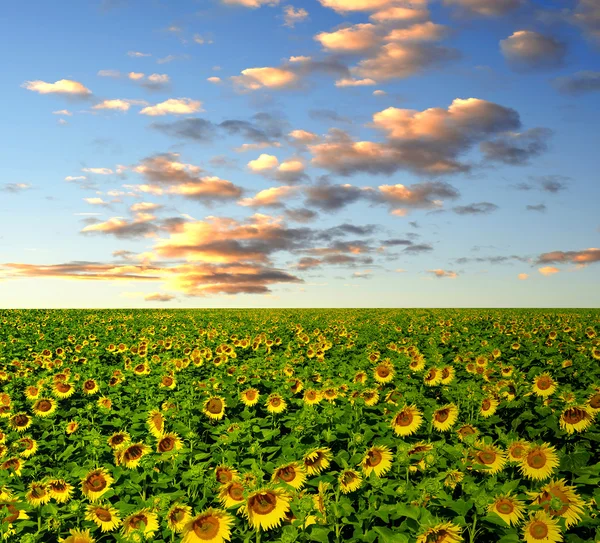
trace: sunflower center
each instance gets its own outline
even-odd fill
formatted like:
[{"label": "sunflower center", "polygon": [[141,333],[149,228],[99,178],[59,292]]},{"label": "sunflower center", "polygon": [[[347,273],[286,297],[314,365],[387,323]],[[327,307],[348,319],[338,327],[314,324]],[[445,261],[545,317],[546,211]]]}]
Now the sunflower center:
[{"label": "sunflower center", "polygon": [[141,457],[143,451],[141,446],[137,445],[133,445],[127,449],[124,454],[124,459],[128,461],[137,459]]},{"label": "sunflower center", "polygon": [[483,400],[482,405],[482,409],[485,411],[489,410],[491,406],[491,401],[487,398]]},{"label": "sunflower center", "polygon": [[316,399],[316,392],[312,391],[308,391],[306,394],[307,399],[312,400]]},{"label": "sunflower center", "polygon": [[[569,509],[570,501],[567,495],[559,488],[555,487],[551,487],[549,491],[545,491],[540,498],[539,503],[544,504],[544,509],[552,515],[562,515]],[[552,497],[558,498],[564,505],[559,509],[551,509],[549,503],[552,499]]]},{"label": "sunflower center", "polygon": [[98,519],[103,522],[109,522],[112,520],[112,516],[110,512],[106,509],[102,508],[98,508],[95,510],[95,514]]},{"label": "sunflower center", "polygon": [[143,372],[145,368],[144,364],[138,364],[134,369],[134,371],[140,373],[138,372]]},{"label": "sunflower center", "polygon": [[167,376],[165,376],[162,381],[165,386],[169,386],[173,383],[173,379],[171,377]]},{"label": "sunflower center", "polygon": [[71,387],[69,384],[60,382],[56,385],[56,389],[61,393],[66,393],[66,392],[70,391]]},{"label": "sunflower center", "polygon": [[473,427],[469,426],[464,426],[466,427],[461,428],[460,433],[463,437],[466,436],[471,435],[475,433],[475,429]]},{"label": "sunflower center", "polygon": [[296,472],[293,466],[290,465],[279,470],[278,474],[278,478],[288,483],[294,480],[296,476]]},{"label": "sunflower center", "polygon": [[437,422],[445,422],[449,417],[450,411],[448,408],[444,408],[435,412],[435,417],[434,417]]},{"label": "sunflower center", "polygon": [[95,492],[99,492],[107,487],[107,482],[105,478],[102,474],[93,474],[87,478],[86,483],[91,490]]},{"label": "sunflower center", "polygon": [[586,416],[586,412],[584,410],[577,408],[571,408],[567,409],[563,415],[563,420],[569,424],[574,425],[584,420]]},{"label": "sunflower center", "polygon": [[168,436],[162,439],[159,444],[158,448],[160,452],[165,452],[173,450],[173,449],[175,445],[175,441],[172,437]]},{"label": "sunflower center", "polygon": [[348,471],[343,474],[342,479],[342,484],[347,485],[353,482],[357,478],[355,474],[349,471]]},{"label": "sunflower center", "polygon": [[261,515],[266,515],[272,512],[276,507],[277,502],[277,498],[274,494],[269,492],[260,493],[250,498],[248,502],[248,508],[252,510],[255,513]]},{"label": "sunflower center", "polygon": [[397,415],[395,419],[395,424],[398,426],[409,426],[412,422],[414,418],[413,414],[409,411],[408,410],[404,410]]},{"label": "sunflower center", "polygon": [[499,500],[496,504],[496,510],[500,513],[506,515],[510,515],[515,509],[514,504],[509,500],[505,498]]},{"label": "sunflower center", "polygon": [[233,483],[229,488],[228,493],[231,498],[237,501],[241,501],[243,498],[243,491],[244,489],[242,485],[238,483]]},{"label": "sunflower center", "polygon": [[223,408],[223,404],[221,400],[217,398],[213,398],[208,401],[206,408],[207,410],[208,411],[213,414],[219,414],[221,413]]},{"label": "sunflower center", "polygon": [[600,393],[595,393],[590,399],[588,403],[594,409],[599,409],[600,407]]},{"label": "sunflower center", "polygon": [[233,474],[228,469],[224,468],[218,468],[217,471],[216,476],[218,481],[223,484],[224,483],[230,482],[233,478]]},{"label": "sunflower center", "polygon": [[480,451],[477,455],[477,457],[481,464],[489,465],[494,463],[496,459],[497,454],[493,451]]},{"label": "sunflower center", "polygon": [[382,462],[383,458],[382,453],[376,450],[372,450],[368,452],[366,464],[371,467],[374,467],[378,465]]},{"label": "sunflower center", "polygon": [[385,378],[389,376],[390,372],[388,369],[389,368],[381,367],[379,369],[378,367],[377,373],[379,376],[380,377]]},{"label": "sunflower center", "polygon": [[281,403],[281,402],[280,398],[276,397],[275,397],[270,400],[270,405],[273,407],[278,407]]},{"label": "sunflower center", "polygon": [[31,490],[31,496],[35,499],[43,498],[47,493],[44,487],[40,486],[34,486]]},{"label": "sunflower center", "polygon": [[94,381],[93,380],[89,380],[84,383],[84,388],[87,390],[92,390],[94,389],[96,385]]},{"label": "sunflower center", "polygon": [[318,452],[314,453],[314,458],[307,458],[305,462],[306,466],[314,466],[320,464],[323,457],[320,451],[316,451]]},{"label": "sunflower center", "polygon": [[521,458],[523,457],[525,453],[525,449],[522,445],[517,445],[512,449],[511,453],[514,458]]},{"label": "sunflower center", "polygon": [[246,392],[246,399],[250,401],[254,400],[256,396],[256,391],[252,390],[250,390]]},{"label": "sunflower center", "polygon": [[11,504],[0,504],[0,510],[4,509],[4,508],[8,510],[8,515],[4,517],[3,523],[4,522],[10,524],[12,523],[19,518],[19,510]]},{"label": "sunflower center", "polygon": [[112,437],[111,442],[114,445],[118,445],[122,444],[125,440],[125,436],[120,434],[119,434]]},{"label": "sunflower center", "polygon": [[66,491],[66,484],[60,481],[56,481],[49,484],[50,489],[54,492],[56,492],[61,493]]},{"label": "sunflower center", "polygon": [[176,522],[180,522],[185,518],[186,514],[185,510],[183,509],[177,508],[171,512],[170,517],[171,521]]},{"label": "sunflower center", "polygon": [[550,388],[552,384],[552,380],[548,377],[541,377],[537,382],[537,387],[542,390],[546,390]]},{"label": "sunflower center", "polygon": [[541,451],[535,451],[530,453],[527,457],[527,464],[531,467],[535,469],[540,469],[544,467],[547,461],[546,455]]},{"label": "sunflower center", "polygon": [[52,405],[50,401],[46,400],[41,400],[38,404],[37,409],[42,412],[49,412],[52,407]]},{"label": "sunflower center", "polygon": [[543,522],[539,521],[534,521],[529,528],[529,532],[531,536],[535,539],[545,539],[549,532],[547,524]]},{"label": "sunflower center", "polygon": [[436,376],[436,371],[434,370],[430,370],[427,375],[426,378],[426,380],[433,380]]},{"label": "sunflower center", "polygon": [[29,417],[28,416],[23,414],[24,415],[19,415],[15,416],[14,420],[14,424],[18,427],[25,426],[27,425],[29,421]]},{"label": "sunflower center", "polygon": [[427,535],[426,543],[444,543],[450,539],[446,539],[450,536],[449,532],[443,529],[438,529],[431,533]]},{"label": "sunflower center", "polygon": [[137,530],[141,528],[142,522],[146,527],[148,524],[148,519],[146,515],[144,514],[139,514],[132,516],[129,520],[129,524],[133,530]]}]

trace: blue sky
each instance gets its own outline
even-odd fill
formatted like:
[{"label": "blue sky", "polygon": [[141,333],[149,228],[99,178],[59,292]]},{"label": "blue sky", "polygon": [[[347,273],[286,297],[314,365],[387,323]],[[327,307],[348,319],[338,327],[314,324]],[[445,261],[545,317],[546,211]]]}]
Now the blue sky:
[{"label": "blue sky", "polygon": [[600,303],[600,235],[598,170],[600,65],[600,22],[596,0],[539,3],[529,0],[338,0],[301,1],[229,0],[171,2],[115,0],[110,1],[18,2],[5,7],[2,17],[4,74],[0,86],[5,105],[0,150],[3,166],[0,181],[0,305],[7,307],[314,307],[322,306],[597,307]]}]

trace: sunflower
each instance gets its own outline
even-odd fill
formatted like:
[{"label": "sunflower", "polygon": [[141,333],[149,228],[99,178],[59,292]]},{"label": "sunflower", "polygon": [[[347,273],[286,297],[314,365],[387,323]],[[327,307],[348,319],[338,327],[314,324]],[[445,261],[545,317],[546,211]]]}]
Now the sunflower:
[{"label": "sunflower", "polygon": [[224,398],[217,396],[212,396],[204,402],[203,413],[212,419],[216,420],[220,420],[224,417],[226,404]]},{"label": "sunflower", "polygon": [[445,366],[441,371],[441,379],[440,383],[444,385],[448,385],[449,384],[454,380],[455,374],[454,368],[451,366]]},{"label": "sunflower", "polygon": [[35,415],[43,418],[51,415],[55,412],[57,408],[57,403],[53,400],[48,398],[44,398],[36,401],[32,409]]},{"label": "sunflower", "polygon": [[318,404],[321,400],[321,394],[317,391],[313,389],[309,389],[304,392],[303,400],[306,405],[312,406]]},{"label": "sunflower", "polygon": [[164,431],[165,427],[165,418],[163,414],[157,409],[152,409],[148,414],[146,422],[147,425],[151,434],[157,439],[161,437]]},{"label": "sunflower", "polygon": [[89,500],[93,502],[97,500],[110,489],[110,487],[114,480],[105,468],[99,468],[91,471],[81,480],[81,488],[82,492]]},{"label": "sunflower", "polygon": [[95,543],[96,540],[91,536],[89,529],[83,530],[73,529],[69,530],[70,535],[66,538],[59,538],[59,543]]},{"label": "sunflower", "polygon": [[272,476],[272,483],[285,483],[297,490],[301,488],[305,483],[307,476],[305,466],[297,462],[290,463],[277,467]]},{"label": "sunflower", "polygon": [[20,450],[19,455],[23,458],[28,458],[34,455],[38,449],[37,442],[30,437],[24,437],[15,442]]},{"label": "sunflower", "polygon": [[121,523],[117,510],[109,504],[105,504],[101,505],[88,505],[86,512],[85,519],[93,522],[100,528],[102,532],[109,532],[118,528]]},{"label": "sunflower", "polygon": [[525,509],[524,503],[509,494],[496,495],[493,503],[489,505],[488,510],[491,513],[495,513],[503,519],[509,526],[519,524],[523,518]]},{"label": "sunflower", "polygon": [[144,536],[148,539],[152,537],[155,532],[159,529],[158,518],[157,514],[146,509],[143,509],[124,518],[122,522],[122,536],[127,537],[133,532],[140,530],[142,531]]},{"label": "sunflower", "polygon": [[256,388],[250,388],[240,393],[240,398],[243,404],[249,407],[256,405],[258,403],[260,394]]},{"label": "sunflower", "polygon": [[222,543],[231,539],[231,532],[230,528],[234,521],[234,517],[227,512],[220,509],[209,508],[189,520],[185,525],[182,531],[183,538],[181,543],[201,543],[205,542],[216,543]]},{"label": "sunflower", "polygon": [[251,493],[248,497],[245,504],[240,508],[240,512],[248,519],[251,528],[258,530],[267,530],[278,527],[281,523],[290,509],[290,498],[282,489],[276,488],[264,488]]},{"label": "sunflower", "polygon": [[533,383],[532,389],[535,394],[542,397],[550,396],[555,391],[557,387],[557,383],[552,379],[551,375],[547,372],[546,372],[534,378]]},{"label": "sunflower", "polygon": [[366,453],[360,465],[367,478],[373,471],[377,477],[380,477],[390,470],[392,465],[392,454],[387,446],[372,446]]},{"label": "sunflower", "polygon": [[[564,478],[559,480],[552,480],[542,488],[540,493],[532,493],[534,503],[542,505],[545,511],[553,517],[561,517],[565,518],[567,528],[578,523],[581,519],[584,512],[585,502],[575,493],[576,487],[567,485]],[[560,507],[555,508],[551,500],[555,500],[557,505],[560,501]]]},{"label": "sunflower", "polygon": [[124,431],[119,431],[114,433],[108,438],[107,443],[111,448],[116,449],[127,443],[129,443],[131,439],[129,434]]},{"label": "sunflower", "polygon": [[361,395],[364,401],[366,406],[372,406],[376,405],[379,399],[379,394],[377,390],[375,389],[367,389]]},{"label": "sunflower", "polygon": [[48,481],[47,485],[51,498],[55,500],[58,503],[64,503],[68,502],[71,497],[74,487],[62,479],[53,479]]},{"label": "sunflower", "polygon": [[363,383],[367,380],[367,376],[366,372],[362,371],[358,371],[355,375],[353,379],[354,384],[355,383]]},{"label": "sunflower", "polygon": [[407,436],[417,432],[423,421],[423,417],[421,412],[413,405],[408,405],[395,415],[391,422],[391,425],[396,435],[403,436]]},{"label": "sunflower", "polygon": [[340,474],[338,478],[340,489],[342,493],[347,494],[356,490],[362,485],[362,478],[360,474],[356,471],[352,469],[344,469]]},{"label": "sunflower", "polygon": [[438,524],[426,530],[417,537],[416,543],[458,543],[464,540],[461,535],[461,528],[451,522]]},{"label": "sunflower", "polygon": [[333,456],[330,448],[318,448],[306,454],[303,459],[304,466],[308,475],[317,475],[319,474],[330,465],[330,461]]},{"label": "sunflower", "polygon": [[523,536],[526,543],[556,543],[564,541],[557,521],[554,520],[543,511],[539,511],[529,517],[530,518],[523,527]]},{"label": "sunflower", "polygon": [[437,431],[444,432],[450,430],[453,425],[455,424],[458,417],[458,407],[453,403],[436,410],[433,414],[433,418],[432,422],[433,426]]},{"label": "sunflower", "polygon": [[174,377],[170,375],[165,375],[161,377],[161,381],[159,385],[162,388],[166,388],[171,390],[175,388],[176,384],[176,381]]},{"label": "sunflower", "polygon": [[93,379],[88,379],[84,382],[83,387],[83,392],[87,395],[91,395],[96,394],[99,390],[99,386],[97,382]]},{"label": "sunflower", "polygon": [[32,418],[24,412],[19,412],[14,415],[9,419],[9,423],[12,428],[19,432],[23,432],[24,431],[31,426],[32,422]]},{"label": "sunflower", "polygon": [[283,398],[278,393],[272,393],[268,398],[265,405],[266,405],[267,411],[273,414],[277,414],[281,413],[286,410],[287,404]]},{"label": "sunflower", "polygon": [[393,365],[391,363],[383,362],[376,366],[373,372],[375,380],[380,383],[387,383],[393,380],[395,372]]},{"label": "sunflower", "polygon": [[528,478],[538,480],[544,480],[551,476],[553,471],[559,464],[559,460],[554,447],[547,443],[540,445],[533,445],[527,451],[520,464],[520,469],[523,475]]},{"label": "sunflower", "polygon": [[321,392],[323,398],[330,402],[334,402],[338,397],[339,395],[338,390],[334,387],[330,387],[325,389]]},{"label": "sunflower", "polygon": [[103,396],[98,398],[96,404],[97,402],[98,408],[99,407],[103,409],[108,410],[112,409],[112,401],[109,397]]},{"label": "sunflower", "polygon": [[36,507],[42,505],[44,505],[50,501],[51,497],[46,484],[41,482],[32,482],[29,487],[29,491],[26,493],[25,497],[27,501],[31,506]]},{"label": "sunflower", "polygon": [[192,518],[192,510],[190,506],[176,503],[168,510],[166,518],[168,527],[172,532],[181,533],[186,525]]},{"label": "sunflower", "polygon": [[27,386],[24,392],[25,397],[29,400],[37,400],[39,397],[41,393],[41,387],[35,386]]},{"label": "sunflower", "polygon": [[222,484],[226,484],[231,482],[234,480],[238,479],[238,471],[225,465],[219,465],[215,470],[215,475],[218,482]]},{"label": "sunflower", "polygon": [[53,393],[57,398],[64,399],[68,398],[75,393],[75,387],[69,383],[63,381],[59,381],[54,383],[53,388]]},{"label": "sunflower", "polygon": [[175,452],[181,450],[183,446],[183,442],[179,435],[175,433],[168,433],[162,435],[158,441],[157,445],[156,452],[161,453],[166,453]]},{"label": "sunflower", "polygon": [[128,445],[127,446],[117,450],[115,454],[116,460],[116,465],[123,465],[127,468],[131,469],[135,469],[139,463],[142,457],[149,453],[152,449],[150,447],[141,442]]},{"label": "sunflower", "polygon": [[448,487],[454,490],[459,483],[461,483],[464,478],[464,473],[458,470],[449,470],[445,476],[444,482],[444,486]]},{"label": "sunflower", "polygon": [[469,452],[473,462],[485,466],[483,469],[479,468],[478,471],[493,475],[501,471],[504,467],[507,461],[503,452],[499,447],[479,441],[475,445],[476,448]]},{"label": "sunflower", "polygon": [[479,433],[477,429],[473,426],[469,424],[466,424],[457,429],[457,433],[459,440],[464,441],[467,439],[475,437]]},{"label": "sunflower", "polygon": [[440,384],[442,379],[442,372],[438,368],[432,367],[424,377],[423,381],[426,386],[435,386]]},{"label": "sunflower", "polygon": [[569,434],[585,431],[588,427],[592,425],[596,414],[586,405],[580,405],[578,406],[569,407],[562,412],[559,421],[560,427]]},{"label": "sunflower", "polygon": [[425,361],[424,357],[417,357],[419,358],[415,358],[409,363],[409,367],[413,372],[418,373],[422,371],[425,367]]},{"label": "sunflower", "polygon": [[24,462],[20,459],[16,457],[11,457],[13,458],[9,458],[0,465],[0,469],[3,470],[12,471],[15,475],[20,476],[22,470],[24,466]]},{"label": "sunflower", "polygon": [[600,390],[597,390],[593,393],[589,395],[591,396],[588,397],[586,405],[595,413],[600,411]]},{"label": "sunflower", "polygon": [[508,459],[509,462],[520,463],[523,459],[531,445],[530,443],[524,440],[518,440],[511,442],[507,449]]},{"label": "sunflower", "polygon": [[70,435],[74,433],[77,429],[79,427],[79,423],[76,421],[72,421],[68,422],[65,429],[66,433]]},{"label": "sunflower", "polygon": [[235,507],[242,504],[245,500],[244,493],[245,489],[242,483],[236,480],[234,480],[222,486],[219,492],[219,499],[225,508]]}]

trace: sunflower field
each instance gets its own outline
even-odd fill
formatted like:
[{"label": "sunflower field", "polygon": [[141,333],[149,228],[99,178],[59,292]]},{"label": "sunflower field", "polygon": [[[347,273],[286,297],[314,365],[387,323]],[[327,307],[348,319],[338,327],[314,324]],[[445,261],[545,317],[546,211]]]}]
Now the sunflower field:
[{"label": "sunflower field", "polygon": [[0,310],[0,541],[31,543],[155,542],[212,543],[232,542],[503,543],[600,542],[600,310],[483,310],[305,309],[301,310]]}]

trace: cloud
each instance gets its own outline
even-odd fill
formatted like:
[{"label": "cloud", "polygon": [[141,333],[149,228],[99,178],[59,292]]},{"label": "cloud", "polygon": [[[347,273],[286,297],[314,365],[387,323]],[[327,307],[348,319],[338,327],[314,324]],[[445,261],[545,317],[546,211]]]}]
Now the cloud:
[{"label": "cloud", "polygon": [[[108,168],[82,168],[82,172],[90,173],[98,175],[111,175],[115,173],[112,169]],[[68,180],[72,180],[76,178],[72,178]]]},{"label": "cloud", "polygon": [[363,189],[349,184],[339,185],[334,185],[323,183],[313,186],[309,186],[305,188],[306,197],[305,206],[314,207],[324,211],[332,211],[340,209],[363,198],[365,193]]},{"label": "cloud", "polygon": [[545,276],[547,276],[555,274],[561,272],[558,268],[550,266],[546,266],[538,269],[539,273],[540,273]]},{"label": "cloud", "polygon": [[66,178],[65,176],[65,181],[71,182],[74,181],[78,181],[85,180],[88,178],[85,176],[67,176]]},{"label": "cloud", "polygon": [[498,205],[488,202],[478,202],[480,203],[475,203],[464,206],[458,206],[453,208],[454,212],[460,215],[475,215],[488,214],[498,209]]},{"label": "cloud", "polygon": [[379,195],[374,197],[375,199],[388,204],[396,211],[410,209],[424,209],[439,208],[444,204],[441,198],[450,199],[455,199],[459,197],[459,193],[455,188],[444,182],[425,182],[414,184],[408,187],[401,184],[391,185],[379,185]]},{"label": "cloud", "polygon": [[583,265],[596,262],[600,262],[600,248],[589,248],[578,251],[555,251],[541,254],[537,260],[537,264],[548,263],[569,263]]},{"label": "cloud", "polygon": [[378,89],[378,90],[373,91],[372,95],[373,94],[375,96],[383,96],[387,95],[386,91]]},{"label": "cloud", "polygon": [[335,111],[327,109],[309,109],[308,114],[311,119],[321,121],[323,122],[328,121],[333,122],[352,123],[352,120],[350,118],[341,115]]},{"label": "cloud", "polygon": [[281,182],[296,182],[306,178],[304,171],[304,164],[301,160],[292,158],[280,163],[278,159],[273,155],[263,153],[256,159],[248,162],[247,166],[252,172],[261,174]]},{"label": "cloud", "polygon": [[139,202],[130,206],[130,211],[135,212],[148,212],[157,210],[162,208],[163,206],[159,204],[155,203],[145,202]]},{"label": "cloud", "polygon": [[563,94],[576,95],[600,91],[600,72],[596,71],[580,71],[570,76],[556,78],[553,82],[554,86]]},{"label": "cloud", "polygon": [[164,57],[157,59],[157,64],[164,64],[172,62],[176,60],[185,60],[190,58],[188,54],[183,54],[181,55],[168,55]]},{"label": "cloud", "polygon": [[61,115],[68,116],[72,116],[72,112],[68,111],[70,110],[62,109],[64,110],[53,111],[52,113],[55,115]]},{"label": "cloud", "polygon": [[232,76],[231,79],[238,87],[249,90],[255,90],[263,88],[281,89],[286,88],[290,88],[298,85],[299,81],[299,77],[297,73],[288,69],[272,67],[259,67],[257,68],[249,68],[242,71],[240,76]]},{"label": "cloud", "polygon": [[265,5],[268,6],[275,6],[279,4],[279,0],[222,0],[223,3],[227,5],[234,5],[246,7],[255,9]]},{"label": "cloud", "polygon": [[385,38],[386,41],[421,42],[431,42],[440,41],[448,35],[448,29],[446,26],[434,23],[430,21],[415,24],[407,28],[397,28],[392,30]]},{"label": "cloud", "polygon": [[207,78],[207,81],[214,84],[218,84],[222,82],[221,78],[214,76]]},{"label": "cloud", "polygon": [[518,279],[521,280],[527,280],[529,277],[530,276],[526,273],[522,273],[518,274]]},{"label": "cloud", "polygon": [[127,55],[133,58],[140,58],[153,56],[149,53],[144,53],[136,51],[128,51]]},{"label": "cloud", "polygon": [[296,142],[303,144],[307,144],[308,143],[313,142],[318,139],[318,135],[312,132],[307,131],[299,129],[297,129],[292,131],[287,135],[291,138]]},{"label": "cloud", "polygon": [[92,91],[79,82],[67,79],[63,79],[53,83],[49,83],[39,80],[24,82],[21,86],[26,89],[41,94],[57,94],[69,97],[82,98],[90,97],[92,95]]},{"label": "cloud", "polygon": [[427,270],[427,272],[432,274],[437,278],[449,278],[453,279],[457,277],[458,275],[456,272],[447,270],[439,269],[436,269],[432,270]]},{"label": "cloud", "polygon": [[551,193],[555,194],[559,192],[567,189],[570,178],[565,176],[559,175],[546,175],[544,176],[531,176],[530,178],[534,180],[540,184],[542,191]]},{"label": "cloud", "polygon": [[598,4],[598,0],[578,0],[575,8],[571,15],[571,21],[575,24],[582,28],[589,37],[595,40],[600,39],[600,5]]},{"label": "cloud", "polygon": [[197,118],[188,118],[186,119],[180,119],[173,122],[156,122],[151,124],[151,127],[160,131],[167,135],[183,139],[188,139],[200,143],[205,143],[213,141],[215,127],[213,123],[205,119]]},{"label": "cloud", "polygon": [[0,187],[0,191],[16,194],[22,192],[31,188],[31,185],[26,183],[6,183]]},{"label": "cloud", "polygon": [[444,4],[450,6],[455,6],[468,13],[477,15],[490,17],[497,16],[502,16],[518,9],[525,4],[525,0],[444,0]]},{"label": "cloud", "polygon": [[155,217],[153,215],[144,213],[138,213],[134,220],[130,221],[119,217],[110,218],[108,221],[90,224],[80,231],[85,234],[94,233],[109,234],[121,239],[135,238],[140,237],[153,237],[158,228],[156,224],[152,222]]},{"label": "cloud", "polygon": [[169,76],[166,74],[159,74],[155,73],[150,75],[146,78],[139,78],[135,79],[139,84],[139,85],[148,90],[154,91],[163,90],[169,86],[170,80]]},{"label": "cloud", "polygon": [[361,78],[369,78],[378,81],[388,81],[392,79],[403,79],[443,65],[460,58],[460,54],[457,50],[428,43],[391,42],[381,46],[373,57],[361,60],[358,65],[350,69],[351,73]]},{"label": "cloud", "polygon": [[[381,9],[374,14],[370,15],[370,19],[378,23],[398,22],[407,23],[414,23],[426,21],[429,17],[429,11],[424,7],[415,7],[419,3],[415,3],[415,6],[392,6]],[[420,3],[425,6],[425,1]]]},{"label": "cloud", "polygon": [[103,200],[102,198],[98,197],[92,197],[88,198],[83,198],[83,200],[87,203],[91,205],[105,206],[109,206],[111,204],[110,203]]},{"label": "cloud", "polygon": [[375,85],[377,84],[374,80],[370,79],[348,79],[344,78],[336,81],[335,84],[336,87],[346,87],[367,86]]},{"label": "cloud", "polygon": [[294,195],[298,191],[298,187],[290,186],[283,186],[279,187],[273,187],[261,191],[251,198],[245,198],[237,202],[239,205],[249,207],[282,207],[284,204],[284,200]]},{"label": "cloud", "polygon": [[166,302],[171,301],[176,298],[175,296],[167,294],[161,293],[153,293],[145,296],[144,299],[146,301],[153,301]]},{"label": "cloud", "polygon": [[551,36],[547,36],[534,31],[522,30],[514,32],[510,37],[500,41],[500,45],[501,51],[512,69],[518,72],[524,72],[545,70],[557,68],[563,64],[567,49],[566,44]]},{"label": "cloud", "polygon": [[292,28],[298,23],[302,22],[307,20],[309,14],[305,9],[301,8],[295,8],[290,5],[284,7],[284,26]]},{"label": "cloud", "polygon": [[295,222],[304,223],[308,223],[314,221],[318,217],[318,213],[313,210],[306,208],[300,208],[298,209],[289,209],[285,210],[285,216],[290,220]]},{"label": "cloud", "polygon": [[186,98],[180,98],[174,99],[172,98],[152,106],[146,107],[140,111],[140,114],[152,116],[161,116],[169,114],[178,115],[185,115],[204,111],[202,108],[202,102]]},{"label": "cloud", "polygon": [[[346,14],[353,11],[376,11],[391,8],[394,4],[398,4],[398,0],[319,0],[322,6],[333,10],[339,13]],[[425,4],[424,0],[419,0],[413,3],[416,5]]]},{"label": "cloud", "polygon": [[313,38],[320,43],[323,49],[336,53],[347,53],[354,54],[367,51],[375,47],[379,42],[381,38],[377,35],[377,27],[370,23],[360,23],[332,32],[321,32]]},{"label": "cloud", "polygon": [[529,211],[545,212],[547,210],[547,206],[544,204],[539,204],[535,205],[527,205],[526,208]]},{"label": "cloud", "polygon": [[530,159],[541,154],[547,150],[547,141],[553,134],[552,130],[545,128],[533,128],[520,133],[507,133],[495,140],[483,142],[479,145],[481,150],[487,160],[502,162],[511,165],[524,165],[528,163]]},{"label": "cloud", "polygon": [[140,100],[113,99],[112,99],[108,99],[101,102],[93,106],[92,109],[102,110],[100,109],[109,110],[113,110],[126,112],[130,109],[131,105],[147,105],[147,102]]}]

